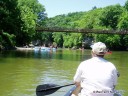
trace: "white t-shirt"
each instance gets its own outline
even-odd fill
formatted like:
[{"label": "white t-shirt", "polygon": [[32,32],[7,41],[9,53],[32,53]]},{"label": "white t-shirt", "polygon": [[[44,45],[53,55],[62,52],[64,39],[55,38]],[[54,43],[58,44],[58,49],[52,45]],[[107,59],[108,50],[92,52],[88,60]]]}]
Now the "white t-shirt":
[{"label": "white t-shirt", "polygon": [[98,57],[94,57],[90,59],[82,62],[81,63],[78,68],[74,77],[74,81],[77,82],[81,82],[81,88],[82,86],[81,95],[84,96],[113,96],[113,89],[115,84],[116,86],[117,80],[117,71],[114,65],[110,62],[109,62],[106,60],[102,58]]}]

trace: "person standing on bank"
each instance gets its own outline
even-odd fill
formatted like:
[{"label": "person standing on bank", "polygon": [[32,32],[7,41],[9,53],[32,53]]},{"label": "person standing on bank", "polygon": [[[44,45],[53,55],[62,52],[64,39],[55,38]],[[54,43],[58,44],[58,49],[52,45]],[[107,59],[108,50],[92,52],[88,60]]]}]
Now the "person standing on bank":
[{"label": "person standing on bank", "polygon": [[117,71],[115,65],[110,62],[104,59],[104,55],[106,54],[107,50],[106,46],[105,44],[101,42],[96,42],[98,43],[93,43],[95,44],[91,46],[92,50],[91,52],[92,56],[92,58],[88,60],[81,62],[77,69],[76,73],[74,77],[74,81],[76,86],[76,90],[73,92],[71,96],[113,96],[114,92],[115,85],[117,84]]}]

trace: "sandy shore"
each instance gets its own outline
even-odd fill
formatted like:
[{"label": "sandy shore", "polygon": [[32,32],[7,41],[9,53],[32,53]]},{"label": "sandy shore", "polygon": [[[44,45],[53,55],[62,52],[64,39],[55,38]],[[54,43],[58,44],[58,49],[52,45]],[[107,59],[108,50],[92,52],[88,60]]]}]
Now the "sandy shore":
[{"label": "sandy shore", "polygon": [[16,50],[22,50],[20,51],[25,50],[34,50],[34,48],[28,48],[20,47],[16,47]]}]

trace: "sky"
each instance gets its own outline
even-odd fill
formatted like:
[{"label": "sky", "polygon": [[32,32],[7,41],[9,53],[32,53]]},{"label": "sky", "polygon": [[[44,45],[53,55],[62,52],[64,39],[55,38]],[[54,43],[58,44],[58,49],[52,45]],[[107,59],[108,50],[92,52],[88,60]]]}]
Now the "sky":
[{"label": "sky", "polygon": [[91,10],[95,5],[97,8],[101,8],[111,5],[120,4],[121,6],[125,6],[124,5],[126,1],[127,0],[38,0],[44,7],[46,11],[45,11],[47,14],[49,18],[58,15],[66,14],[74,12],[88,11]]}]

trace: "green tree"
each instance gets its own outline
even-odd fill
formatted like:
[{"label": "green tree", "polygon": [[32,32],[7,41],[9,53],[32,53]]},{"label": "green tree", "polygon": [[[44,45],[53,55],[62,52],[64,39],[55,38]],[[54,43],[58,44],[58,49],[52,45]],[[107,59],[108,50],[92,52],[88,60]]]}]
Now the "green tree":
[{"label": "green tree", "polygon": [[128,12],[128,0],[126,0],[124,7]]},{"label": "green tree", "polygon": [[59,47],[63,47],[63,34],[65,34],[61,32],[55,33],[54,31],[52,38],[53,36],[54,41],[57,45]]},{"label": "green tree", "polygon": [[[80,29],[78,28],[93,29],[102,29],[100,30],[107,29],[120,29],[118,30],[122,29],[120,28],[127,29],[127,12],[124,7],[123,7],[118,4],[116,5],[114,5],[108,6],[104,8],[97,8],[89,11],[83,12],[78,12],[61,15],[56,16],[52,18],[49,18],[46,23],[46,27],[47,26],[51,28],[54,27],[63,28],[67,28],[71,29],[75,28]],[[54,40],[59,43],[60,42],[64,44],[62,45],[65,47],[70,47],[70,48],[75,46],[78,48],[83,44],[81,43],[89,38],[93,39],[96,41],[101,41],[107,43],[108,47],[112,49],[126,49],[127,43],[127,38],[128,36],[120,35],[100,34],[100,35],[95,34],[91,34],[90,33],[91,37],[88,37],[88,35],[78,34],[72,33],[74,34],[70,33],[66,32],[68,33],[55,33],[53,37]],[[64,37],[61,37],[62,36]],[[61,41],[62,39],[62,42]]]},{"label": "green tree", "polygon": [[51,45],[53,41],[52,34],[52,32],[40,32],[39,34],[38,32],[35,36],[35,40],[34,38],[35,42],[36,40],[41,42],[40,43],[39,45],[44,45],[49,46],[49,43]]},{"label": "green tree", "polygon": [[97,42],[98,41],[104,42],[108,47],[109,45],[109,49],[120,49],[121,44],[120,41],[121,40],[119,35],[105,34],[99,34],[98,36],[97,34],[95,38]]},{"label": "green tree", "polygon": [[18,5],[18,4],[17,0],[0,0],[0,29],[1,37],[2,39],[1,44],[5,46],[5,47],[9,47],[9,48],[14,46],[15,44],[16,43],[12,42],[14,40],[14,36],[15,38],[17,33],[18,35],[18,33],[21,29],[21,26],[22,22],[20,16],[20,11],[17,5]]},{"label": "green tree", "polygon": [[64,39],[63,46],[67,48],[72,48],[73,46],[72,37],[71,39],[71,34],[70,33],[68,34],[64,34],[63,37]]},{"label": "green tree", "polygon": [[128,11],[124,10],[124,11],[121,15],[118,21],[118,26],[117,24],[118,29],[120,29],[124,30],[128,29]]},{"label": "green tree", "polygon": [[45,10],[43,6],[44,5],[42,5],[36,0],[17,0],[19,1],[18,5],[20,9],[21,13],[21,19],[23,22],[21,29],[21,31],[17,36],[17,44],[20,45],[28,44],[32,41],[34,36],[36,35],[35,32],[36,34],[35,30],[37,25],[39,26],[42,22],[45,17],[45,15],[43,14]]},{"label": "green tree", "polygon": [[105,28],[109,28],[112,29],[110,28],[115,29],[117,28],[118,20],[123,11],[123,8],[118,4],[116,5],[114,5],[108,6],[102,9],[104,10],[101,12],[101,17],[99,18],[100,20],[101,25],[107,27]]},{"label": "green tree", "polygon": [[[15,35],[11,34],[11,35],[8,33],[7,32],[3,32],[0,37],[0,43],[2,43],[0,44],[4,49],[12,49],[14,45],[15,46]],[[2,44],[2,45],[1,44]]]},{"label": "green tree", "polygon": [[80,33],[70,33],[68,34],[64,34],[63,37],[64,43],[63,41],[63,46],[66,47],[70,48],[74,47],[77,48],[81,48],[82,46],[83,39],[83,35]]},{"label": "green tree", "polygon": [[79,19],[81,20],[77,19],[79,20],[78,23],[79,27],[89,29],[94,29],[92,28],[97,29],[98,28],[99,30],[99,17],[102,9],[98,8],[100,9],[91,10],[87,12],[85,13],[87,14],[84,14],[83,18]]},{"label": "green tree", "polygon": [[[118,24],[118,29],[123,32],[128,29],[128,12],[125,8],[122,14],[119,19]],[[128,43],[128,35],[120,35],[121,41],[120,39],[121,43],[121,48],[123,49],[127,49]]]}]

